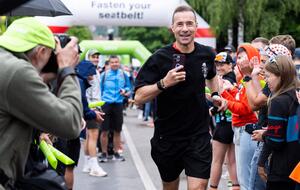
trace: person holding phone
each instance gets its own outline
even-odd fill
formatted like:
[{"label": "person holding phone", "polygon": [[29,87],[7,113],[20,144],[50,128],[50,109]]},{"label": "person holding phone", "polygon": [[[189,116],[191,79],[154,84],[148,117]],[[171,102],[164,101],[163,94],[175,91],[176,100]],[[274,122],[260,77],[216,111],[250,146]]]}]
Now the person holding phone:
[{"label": "person holding phone", "polygon": [[[151,155],[158,168],[163,184],[163,189],[178,189],[179,183],[179,175],[184,169],[187,176],[188,189],[206,189],[210,175],[211,159],[212,161],[211,137],[209,133],[209,114],[205,94],[205,84],[211,89],[213,99],[218,100],[218,84],[214,62],[215,54],[212,48],[194,42],[194,38],[197,27],[196,15],[192,8],[185,6],[179,6],[174,10],[172,21],[172,30],[176,40],[173,44],[165,46],[154,53],[146,62],[140,70],[137,76],[135,86],[135,101],[139,106],[155,98],[154,136],[151,140]],[[219,105],[221,109],[225,105]]]}]

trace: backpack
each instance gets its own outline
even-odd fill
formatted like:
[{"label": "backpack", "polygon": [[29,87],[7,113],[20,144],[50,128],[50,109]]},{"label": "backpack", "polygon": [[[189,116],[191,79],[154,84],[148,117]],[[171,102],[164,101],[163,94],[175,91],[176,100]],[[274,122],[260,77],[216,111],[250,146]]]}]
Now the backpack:
[{"label": "backpack", "polygon": [[[104,86],[105,78],[106,80],[106,75],[107,71],[104,71],[103,75],[101,77],[101,87],[100,85],[101,89],[101,97],[103,94]],[[122,69],[121,71],[123,74],[124,80],[126,85],[126,78],[125,73]]]}]

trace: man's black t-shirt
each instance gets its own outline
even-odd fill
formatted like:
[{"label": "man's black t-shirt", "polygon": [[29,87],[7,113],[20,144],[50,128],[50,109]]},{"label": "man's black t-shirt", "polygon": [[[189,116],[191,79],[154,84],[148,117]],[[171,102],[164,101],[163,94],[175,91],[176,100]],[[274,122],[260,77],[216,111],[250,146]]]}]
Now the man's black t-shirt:
[{"label": "man's black t-shirt", "polygon": [[[166,90],[160,93],[155,100],[156,106],[155,131],[154,136],[171,140],[184,140],[196,135],[205,133],[209,131],[208,125],[209,121],[208,106],[205,97],[205,79],[211,79],[216,75],[216,71],[214,63],[214,59],[215,55],[212,49],[206,46],[195,43],[195,48],[193,52],[185,54],[185,63],[184,69],[186,72],[186,80],[166,89]],[[166,76],[169,70],[173,69],[173,54],[181,53],[171,45],[169,45],[157,51],[148,59],[139,72],[136,79],[136,89],[146,85],[150,85],[154,84]]]}]

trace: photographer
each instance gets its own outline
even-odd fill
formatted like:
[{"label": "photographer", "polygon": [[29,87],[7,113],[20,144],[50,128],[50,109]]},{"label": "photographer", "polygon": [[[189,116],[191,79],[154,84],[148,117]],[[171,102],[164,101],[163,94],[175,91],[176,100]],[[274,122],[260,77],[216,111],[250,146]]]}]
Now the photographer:
[{"label": "photographer", "polygon": [[[77,64],[79,59],[77,43],[77,39],[72,38],[65,48],[61,48],[60,41],[55,42],[55,39],[50,29],[33,18],[23,18],[13,22],[8,28],[6,32],[0,37],[0,58],[1,62],[0,79],[0,113],[0,135],[2,139],[0,146],[0,189],[9,188],[13,186],[15,181],[23,177],[25,164],[29,151],[29,147],[32,139],[32,132],[34,128],[63,138],[74,138],[78,136],[80,132],[81,126],[82,111],[80,91],[73,66]],[[48,62],[54,49],[58,66],[58,71],[57,76],[58,84],[57,97],[51,93],[39,74]]]}]

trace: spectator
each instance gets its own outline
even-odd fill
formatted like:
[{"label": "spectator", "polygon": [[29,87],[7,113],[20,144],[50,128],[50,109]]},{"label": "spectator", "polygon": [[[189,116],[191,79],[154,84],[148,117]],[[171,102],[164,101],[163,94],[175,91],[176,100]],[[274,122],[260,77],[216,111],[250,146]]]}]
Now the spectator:
[{"label": "spectator", "polygon": [[[96,110],[91,110],[88,106],[88,102],[86,96],[86,92],[87,88],[91,87],[91,83],[92,85],[94,78],[95,73],[96,75],[96,67],[90,62],[83,61],[85,62],[80,62],[78,66],[76,67],[77,71],[77,75],[79,79],[81,89],[81,93],[83,106],[84,119],[87,121],[87,125],[97,125],[91,122],[100,123],[103,121],[103,117],[104,113]],[[93,140],[92,141],[88,141],[88,155],[85,156],[84,163],[83,172],[86,172],[90,174],[88,175],[102,177],[107,176],[107,174],[98,164],[98,162],[96,152],[96,143],[98,135],[98,128],[96,128],[88,127],[88,138],[92,138]]]},{"label": "spectator", "polygon": [[[239,185],[237,177],[236,169],[235,150],[233,142],[233,138],[232,121],[231,113],[228,109],[223,112],[216,112],[217,110],[213,107],[210,114],[215,115],[216,127],[213,133],[213,139],[212,144],[213,156],[211,172],[210,186],[210,190],[217,189],[222,173],[222,166],[224,162],[225,156],[227,156],[227,165],[230,178],[232,182],[232,190],[236,190],[239,189]],[[217,54],[215,60],[216,69],[218,74],[220,78],[220,83],[222,83],[218,85],[223,85],[223,82],[229,82],[233,85],[236,85],[236,77],[233,71],[232,63],[233,61],[230,55],[226,52],[222,52]]]},{"label": "spectator", "polygon": [[244,68],[249,68],[250,60],[256,59],[259,63],[260,57],[258,50],[249,44],[243,44],[239,46],[237,56],[237,65],[243,77],[244,77],[239,86],[239,88],[235,88],[229,83],[224,83],[222,96],[226,99],[228,105],[228,109],[232,112],[232,125],[234,129],[234,135],[235,153],[237,164],[237,172],[239,179],[239,183],[242,190],[248,190],[250,186],[251,182],[249,179],[251,168],[251,161],[256,147],[256,143],[252,141],[250,133],[246,128],[251,128],[256,124],[257,120],[256,114],[252,111],[247,99],[246,92],[247,84],[250,80],[249,79],[249,75],[251,75],[251,70]]},{"label": "spectator", "polygon": [[129,97],[131,92],[131,88],[129,78],[120,67],[120,61],[118,57],[112,54],[109,59],[109,69],[101,74],[100,79],[100,83],[102,98],[106,103],[103,107],[103,111],[105,112],[104,121],[101,126],[101,136],[100,134],[102,152],[99,158],[100,162],[107,162],[108,158],[107,146],[108,144],[108,131],[113,131],[114,156],[114,159],[121,161],[125,161],[125,158],[118,151],[122,149],[121,146],[121,134],[123,122],[123,102],[125,97]]},{"label": "spectator", "polygon": [[224,47],[224,51],[228,53],[231,57],[233,60],[233,67],[236,63],[236,48],[232,45],[228,45]]},{"label": "spectator", "polygon": [[281,189],[290,190],[294,190],[297,183],[290,179],[289,175],[300,160],[300,152],[295,150],[300,150],[299,137],[299,128],[297,122],[297,109],[299,105],[295,92],[298,86],[298,81],[296,75],[295,67],[290,56],[283,55],[279,55],[268,60],[265,67],[265,75],[267,83],[272,94],[268,102],[268,126],[267,130],[256,130],[252,136],[254,140],[263,140],[266,146],[270,148],[272,152],[270,163],[270,169],[267,178],[267,190],[277,190]]}]

